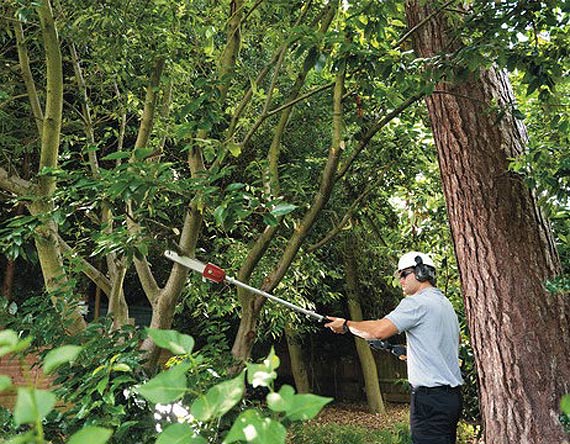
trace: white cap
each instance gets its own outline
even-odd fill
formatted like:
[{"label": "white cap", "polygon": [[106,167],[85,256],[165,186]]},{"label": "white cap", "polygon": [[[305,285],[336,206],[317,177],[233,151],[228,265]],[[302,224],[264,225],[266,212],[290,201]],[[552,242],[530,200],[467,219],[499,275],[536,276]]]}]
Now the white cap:
[{"label": "white cap", "polygon": [[399,259],[398,266],[398,272],[407,268],[415,267],[418,263],[415,258],[420,258],[423,264],[431,267],[436,268],[434,263],[432,259],[426,254],[419,252],[413,251],[405,254]]}]

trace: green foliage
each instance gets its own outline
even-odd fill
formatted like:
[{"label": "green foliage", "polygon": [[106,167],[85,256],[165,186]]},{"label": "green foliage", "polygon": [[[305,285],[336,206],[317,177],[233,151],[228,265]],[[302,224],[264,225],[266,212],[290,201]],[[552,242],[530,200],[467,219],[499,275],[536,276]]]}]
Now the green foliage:
[{"label": "green foliage", "polygon": [[[331,399],[310,395],[295,394],[293,388],[285,386],[278,394],[273,391],[273,382],[277,376],[275,371],[279,365],[279,360],[273,351],[259,364],[247,363],[247,381],[254,387],[266,387],[270,391],[266,405],[275,413],[271,417],[267,417],[262,413],[254,409],[249,409],[240,413],[223,440],[224,443],[243,441],[259,444],[269,442],[284,443],[286,434],[285,428],[280,422],[285,420],[292,421],[312,419]],[[205,394],[201,394],[194,399],[189,409],[192,429],[202,431],[198,434],[191,434],[188,427],[176,426],[176,431],[180,431],[183,435],[198,442],[203,442],[197,437],[211,433],[208,423],[216,422],[241,402],[245,392],[244,374],[242,373],[232,379],[218,383],[209,389]],[[177,392],[173,393],[170,385],[164,384],[164,375],[178,370],[186,364],[182,363],[160,374],[138,388],[138,392],[151,402],[163,401],[171,402],[179,398],[178,387],[183,391],[191,391],[190,387],[180,386],[178,379],[170,384],[177,387]],[[158,439],[162,443],[179,442],[171,425],[164,429]],[[281,398],[282,402],[270,402],[269,396]],[[185,341],[184,334],[178,339]],[[187,363],[187,370],[192,363]]]},{"label": "green foliage", "polygon": [[44,360],[43,370],[45,374],[49,374],[65,363],[72,362],[82,350],[82,347],[78,346],[70,345],[66,345],[50,351],[45,357]]},{"label": "green foliage", "polygon": [[157,376],[138,388],[138,393],[150,401],[156,404],[160,403],[165,404],[171,403],[183,397],[186,391],[186,374],[190,366],[186,364],[177,364],[166,371],[162,372]]},{"label": "green foliage", "polygon": [[243,374],[241,374],[230,380],[222,382],[209,389],[207,393],[198,397],[192,404],[190,412],[198,421],[209,421],[215,418],[221,417],[237,404],[244,396],[245,390]]},{"label": "green foliage", "polygon": [[57,414],[51,426],[54,431],[59,429],[64,435],[76,432],[85,424],[114,430],[112,442],[118,442],[126,436],[136,438],[146,436],[153,422],[151,413],[146,410],[132,394],[132,386],[144,380],[145,376],[143,370],[144,354],[138,349],[143,337],[143,333],[133,327],[127,326],[119,330],[113,330],[111,321],[106,319],[104,323],[93,323],[79,336],[72,338],[75,344],[67,344],[81,347],[81,351],[73,360],[73,365],[60,367],[55,382],[60,385],[54,392],[70,407]]},{"label": "green foliage", "polygon": [[17,400],[14,409],[14,421],[17,426],[24,424],[35,424],[42,421],[51,411],[55,405],[56,400],[56,396],[52,393],[48,391],[24,387],[19,387],[17,390]]},{"label": "green foliage", "polygon": [[[56,395],[50,391],[37,389],[32,385],[16,387],[12,386],[9,380],[3,377],[3,390],[11,389],[17,392],[16,402],[13,411],[13,420],[16,427],[23,425],[30,425],[31,430],[14,437],[8,442],[26,444],[39,444],[44,443],[44,420],[54,409],[56,402]],[[87,427],[70,437],[69,443],[74,444],[81,442],[96,444],[104,444],[110,436],[111,431],[103,428],[97,428]],[[2,330],[3,344],[9,344],[11,354],[20,355],[30,345],[31,338],[20,340],[13,330]],[[61,365],[73,359],[76,354],[69,353],[69,349],[59,349],[55,348],[45,365],[53,369],[57,365]],[[61,351],[61,357],[55,362],[53,357]],[[4,424],[9,421],[6,417]]]},{"label": "green foliage", "polygon": [[[105,337],[100,341],[91,340],[82,348],[65,346],[51,350],[44,359],[44,369],[54,370],[58,367],[64,376],[58,380],[63,385],[56,391],[64,396],[70,407],[72,419],[69,412],[52,415],[57,397],[52,391],[38,390],[32,386],[16,388],[18,394],[13,416],[15,425],[30,424],[32,428],[29,432],[14,437],[12,442],[31,443],[44,443],[52,422],[56,421],[58,433],[69,436],[69,443],[103,444],[107,442],[122,442],[126,439],[147,442],[154,434],[153,422],[149,420],[145,433],[136,434],[136,427],[142,427],[141,420],[127,414],[128,403],[115,404],[115,396],[122,390],[129,389],[135,381],[129,363],[133,358],[133,331],[116,332],[122,337],[122,343],[109,352],[122,351],[107,360],[100,355],[100,365],[91,373],[91,379],[100,374],[104,375],[96,383],[82,372],[81,377],[87,387],[75,388],[73,373],[81,366],[88,368],[92,353],[101,353]],[[217,383],[205,393],[199,393],[200,388],[189,384],[186,374],[193,368],[198,368],[201,360],[189,352],[188,344],[194,343],[191,337],[171,331],[148,330],[153,339],[169,348],[182,351],[182,360],[148,381],[136,386],[135,391],[153,404],[174,402],[193,392],[188,423],[166,423],[156,442],[163,444],[187,442],[201,444],[219,434],[220,419],[243,402],[245,391],[244,372],[231,379]],[[293,387],[283,386],[278,393],[272,391],[279,359],[272,350],[269,356],[258,364],[249,363],[246,370],[248,382],[254,386],[267,388],[271,397],[267,404],[272,413],[269,417],[262,411],[250,408],[241,412],[223,439],[224,444],[241,441],[259,444],[271,443],[285,443],[286,431],[282,421],[292,422],[313,418],[331,399],[308,394],[295,394]],[[21,353],[28,341],[20,341],[12,330],[3,330],[2,344],[9,344],[12,353]],[[9,378],[1,378],[3,390],[12,388]],[[140,410],[150,411],[147,404],[139,399],[137,405]],[[72,364],[66,376],[64,364]],[[132,376],[117,376],[112,373],[126,373]],[[44,420],[49,414],[51,422],[44,425]],[[82,392],[71,394],[70,390]],[[78,395],[88,397],[82,400]],[[124,344],[128,338],[132,342]],[[93,397],[95,390],[99,395]]]},{"label": "green foliage", "polygon": [[191,337],[172,330],[147,329],[147,333],[158,346],[168,350],[175,355],[180,355],[191,354],[194,346],[194,339]]},{"label": "green foliage", "polygon": [[[58,182],[52,213],[16,216],[1,208],[0,248],[8,257],[34,260],[33,243],[42,224],[53,221],[74,252],[101,264],[113,254],[149,259],[161,286],[169,269],[158,258],[166,246],[178,242],[189,204],[195,204],[204,222],[197,244],[207,258],[237,272],[261,232],[280,223],[279,232],[252,274],[251,283],[259,283],[271,273],[289,237],[296,231],[315,194],[330,142],[331,123],[330,94],[326,89],[297,103],[281,140],[278,164],[280,191],[275,197],[267,192],[268,152],[279,116],[266,113],[284,104],[301,71],[306,71],[301,94],[329,83],[340,64],[347,65],[343,162],[351,156],[380,118],[417,92],[432,93],[436,81],[460,79],[492,63],[520,72],[514,86],[525,96],[515,108],[501,111],[525,120],[531,135],[528,154],[513,161],[512,170],[536,190],[542,207],[553,224],[564,268],[570,265],[570,228],[568,214],[568,146],[567,87],[561,79],[568,70],[567,6],[556,2],[481,1],[469,3],[466,13],[454,16],[455,40],[465,47],[428,59],[415,58],[408,40],[400,41],[407,29],[402,1],[343,1],[328,31],[321,30],[321,15],[336,2],[306,2],[279,0],[243,5],[244,20],[239,29],[240,47],[234,68],[222,76],[218,68],[228,37],[228,11],[223,3],[197,0],[141,2],[62,0],[55,5],[66,68],[64,118],[58,167],[34,174],[41,143],[28,101],[21,99],[25,88],[18,68],[0,72],[0,164],[7,172],[19,171],[22,178],[55,177]],[[325,307],[340,314],[342,275],[338,237],[310,255],[303,248],[322,239],[371,183],[374,187],[343,228],[353,230],[360,239],[359,259],[366,317],[379,317],[395,305],[399,296],[392,275],[397,254],[411,248],[431,251],[442,268],[437,280],[459,311],[463,310],[431,135],[423,107],[410,107],[375,136],[336,185],[331,200],[276,292],[306,308]],[[138,346],[140,332],[128,329],[113,333],[108,324],[91,326],[74,344],[46,357],[45,371],[58,370],[62,398],[73,405],[68,413],[60,413],[56,423],[67,434],[77,430],[88,417],[94,425],[116,430],[112,439],[137,436],[153,419],[127,388],[145,382]],[[232,290],[203,283],[195,275],[189,281],[175,321],[195,339],[173,332],[149,333],[158,345],[178,355],[177,363],[142,390],[152,400],[180,399],[196,402],[197,415],[216,417],[222,410],[221,393],[233,387],[235,399],[240,392],[237,378],[216,390],[211,370],[228,358],[239,306]],[[0,350],[12,352],[23,346],[20,337],[34,336],[36,345],[60,345],[65,333],[60,317],[43,294],[17,306],[1,302],[0,325],[21,332],[17,342],[6,336]],[[44,58],[34,2],[10,1],[2,11],[24,20],[25,46],[30,52],[35,85],[45,85]],[[133,149],[138,134],[148,76],[157,59],[165,59],[149,145]],[[258,335],[276,339],[287,325],[302,325],[299,334],[311,329],[299,316],[270,303],[264,307]],[[9,68],[19,66],[12,20],[7,20],[0,36],[2,56]],[[466,404],[471,416],[477,416],[473,353],[463,347],[462,355],[469,391]],[[280,415],[296,409],[290,389],[283,387],[266,399]],[[281,429],[255,411],[245,410],[237,424],[254,421],[260,433],[280,435]],[[194,433],[185,423],[168,425],[158,441],[167,442],[178,433],[189,439]],[[70,50],[76,49],[86,85],[86,102],[73,74]],[[200,153],[210,170],[192,175],[188,163],[189,153]],[[247,370],[249,383],[262,385],[274,376],[263,368]],[[563,278],[545,284],[551,292],[565,292],[568,284]],[[60,307],[77,296],[68,286],[57,297]],[[35,195],[11,196],[10,204],[34,202]],[[79,276],[82,268],[69,261],[68,271]],[[130,294],[141,292],[128,281],[124,290]],[[101,212],[112,209],[112,219],[104,223]],[[86,103],[91,111],[92,128],[87,128]],[[238,424],[231,438],[244,437]],[[462,321],[462,338],[467,343],[468,333]],[[232,421],[233,408],[220,421]],[[267,66],[269,75],[262,79],[258,75]],[[251,101],[243,101],[250,86]],[[195,345],[203,355],[191,353]]]},{"label": "green foliage", "polygon": [[16,333],[12,330],[2,330],[0,333],[0,357],[6,355],[10,353],[18,353],[28,348],[31,342],[32,338],[26,338],[25,340],[21,340]]},{"label": "green foliage", "polygon": [[18,216],[5,219],[0,226],[0,249],[5,255],[11,259],[15,259],[19,257],[28,258],[33,257],[28,247],[29,240],[33,240],[34,232],[41,222],[37,217],[31,216]]},{"label": "green foliage", "polygon": [[566,394],[561,398],[560,405],[561,412],[560,417],[560,421],[566,433],[570,433],[570,394]]},{"label": "green foliage", "polygon": [[88,426],[82,429],[70,437],[68,444],[103,444],[107,442],[110,438],[113,432],[110,430],[99,427]]},{"label": "green foliage", "polygon": [[14,301],[10,302],[3,298],[0,301],[0,323],[7,329],[11,329],[19,332],[20,337],[26,337],[33,338],[33,346],[38,347],[49,345],[54,346],[59,345],[65,335],[64,328],[61,318],[53,304],[45,294],[37,295],[29,293],[28,298],[19,305]]},{"label": "green foliage", "polygon": [[[479,401],[479,394],[475,359],[471,345],[463,340],[460,346],[459,354],[461,365],[461,371],[464,382],[462,389],[463,399],[463,412],[462,416],[466,421],[481,422],[481,415]],[[462,336],[465,332],[466,328],[464,324],[462,324]]]},{"label": "green foliage", "polygon": [[200,436],[196,436],[194,431],[190,425],[181,423],[177,423],[169,425],[165,428],[156,441],[156,444],[207,444],[208,441],[204,438]]}]

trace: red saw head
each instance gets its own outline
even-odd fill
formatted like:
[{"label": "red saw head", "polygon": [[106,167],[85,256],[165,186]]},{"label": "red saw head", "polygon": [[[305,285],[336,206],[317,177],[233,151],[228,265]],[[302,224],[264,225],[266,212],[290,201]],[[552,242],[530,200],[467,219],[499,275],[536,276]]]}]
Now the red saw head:
[{"label": "red saw head", "polygon": [[207,263],[202,273],[203,277],[214,282],[219,283],[223,282],[225,278],[225,271],[221,268],[213,264]]}]

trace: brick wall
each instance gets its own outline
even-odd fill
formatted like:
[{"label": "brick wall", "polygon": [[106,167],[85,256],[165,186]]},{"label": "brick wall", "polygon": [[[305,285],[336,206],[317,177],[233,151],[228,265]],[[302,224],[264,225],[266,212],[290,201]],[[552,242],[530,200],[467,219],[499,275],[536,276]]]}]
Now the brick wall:
[{"label": "brick wall", "polygon": [[[20,359],[11,355],[0,358],[0,375],[6,375],[10,377],[14,386],[21,386],[32,385],[37,388],[49,390],[53,388],[53,378],[45,376],[39,364],[39,358],[37,354],[29,354],[24,358]],[[10,408],[14,407],[16,396],[16,391],[11,389],[0,393],[0,406]]]}]

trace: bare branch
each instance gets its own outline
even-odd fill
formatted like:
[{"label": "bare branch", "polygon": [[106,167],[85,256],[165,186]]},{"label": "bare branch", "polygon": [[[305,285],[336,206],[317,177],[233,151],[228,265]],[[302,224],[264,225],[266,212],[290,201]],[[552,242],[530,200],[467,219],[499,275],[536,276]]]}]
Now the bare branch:
[{"label": "bare branch", "polygon": [[0,188],[10,192],[17,196],[22,196],[30,193],[33,185],[29,182],[21,178],[17,175],[8,173],[4,168],[0,167]]}]

